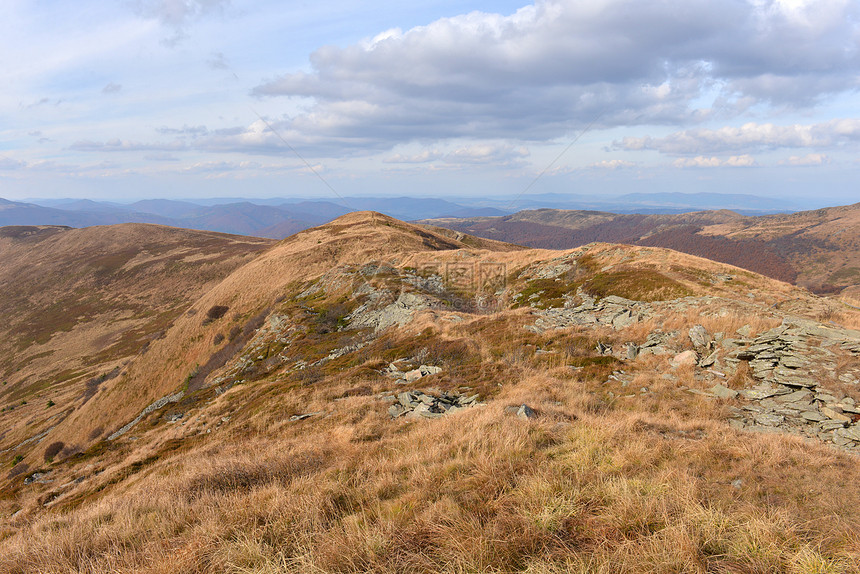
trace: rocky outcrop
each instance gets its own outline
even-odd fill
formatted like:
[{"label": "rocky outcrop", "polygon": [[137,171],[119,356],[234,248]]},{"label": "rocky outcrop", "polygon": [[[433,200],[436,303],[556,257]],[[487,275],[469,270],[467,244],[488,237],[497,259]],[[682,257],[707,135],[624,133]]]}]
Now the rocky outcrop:
[{"label": "rocky outcrop", "polygon": [[401,370],[400,361],[390,364],[387,368],[383,370],[383,374],[391,378],[396,379],[397,384],[405,384],[414,382],[424,377],[437,374],[442,372],[442,368],[437,366],[429,365],[421,365],[417,368],[413,369]]},{"label": "rocky outcrop", "polygon": [[388,409],[389,414],[393,419],[403,416],[407,418],[436,418],[455,413],[474,406],[478,405],[479,394],[474,394],[468,397],[458,394],[444,391],[438,394],[432,394],[414,390],[399,393],[395,396],[390,396],[386,398],[396,401]]},{"label": "rocky outcrop", "polygon": [[741,390],[740,395],[748,403],[734,410],[733,425],[756,431],[782,431],[820,439],[853,450],[860,450],[860,409],[853,398],[837,387],[860,385],[860,367],[840,360],[840,354],[858,355],[854,348],[860,347],[860,332],[850,330],[826,327],[811,321],[796,319],[761,334],[752,341],[735,341],[741,347],[731,352],[726,361],[747,361],[754,378],[760,382],[751,388]]},{"label": "rocky outcrop", "polygon": [[184,395],[184,391],[180,391],[180,392],[160,398],[148,406],[134,419],[106,438],[110,441],[114,440],[127,432],[139,422],[147,415],[161,408],[170,403],[174,403],[180,401]]}]

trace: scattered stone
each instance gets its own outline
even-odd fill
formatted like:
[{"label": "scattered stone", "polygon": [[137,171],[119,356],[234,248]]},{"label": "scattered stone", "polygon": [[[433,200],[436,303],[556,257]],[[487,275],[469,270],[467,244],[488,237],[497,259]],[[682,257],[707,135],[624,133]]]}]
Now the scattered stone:
[{"label": "scattered stone", "polygon": [[639,346],[631,342],[627,344],[626,355],[627,359],[630,360],[636,359],[639,353]]},{"label": "scattered stone", "polygon": [[801,416],[805,419],[809,421],[816,422],[822,422],[828,418],[818,412],[814,411],[806,411],[801,413]]},{"label": "scattered stone", "polygon": [[709,355],[699,361],[699,366],[703,368],[709,367],[715,364],[717,360],[718,356],[718,351],[714,351]]},{"label": "scattered stone", "polygon": [[536,412],[532,408],[525,404],[520,404],[522,405],[516,406],[517,405],[505,407],[505,413],[509,414],[513,414],[519,418],[526,420],[536,418],[537,416]]},{"label": "scattered stone", "polygon": [[824,416],[831,420],[847,424],[853,420],[851,418],[836,410],[828,407],[820,407],[819,410]]},{"label": "scattered stone", "polygon": [[397,395],[397,402],[389,407],[388,412],[393,419],[402,416],[413,418],[423,417],[428,418],[437,418],[447,414],[451,414],[479,404],[476,399],[480,396],[476,394],[468,397],[444,391],[438,395],[434,395],[414,390],[402,392]]},{"label": "scattered stone", "polygon": [[35,472],[29,476],[24,479],[24,484],[30,484],[36,482],[41,482],[39,483],[45,482],[44,477],[46,477],[48,473],[46,472]]},{"label": "scattered stone", "polygon": [[704,350],[708,348],[710,341],[710,339],[705,328],[701,325],[696,325],[689,329],[689,337],[694,347],[699,350]]},{"label": "scattered stone", "polygon": [[710,392],[715,396],[719,398],[726,399],[732,399],[738,396],[738,391],[731,389],[720,384],[717,384],[710,388]]},{"label": "scattered stone", "polygon": [[695,351],[689,350],[676,354],[671,361],[671,365],[674,367],[677,367],[685,365],[696,365],[698,361],[698,356]]},{"label": "scattered stone", "polygon": [[758,413],[753,418],[755,423],[761,426],[772,427],[780,425],[785,419],[785,417],[781,415],[768,413]]},{"label": "scattered stone", "polygon": [[300,414],[292,415],[289,419],[290,422],[294,422],[306,419],[319,414],[321,413],[306,413],[304,414]]}]

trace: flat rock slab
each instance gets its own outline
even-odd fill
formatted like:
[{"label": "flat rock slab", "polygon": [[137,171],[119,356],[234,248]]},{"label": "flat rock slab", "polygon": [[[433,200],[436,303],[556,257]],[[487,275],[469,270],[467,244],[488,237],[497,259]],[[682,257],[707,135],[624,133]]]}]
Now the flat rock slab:
[{"label": "flat rock slab", "polygon": [[710,392],[715,396],[719,398],[728,399],[732,399],[738,396],[738,391],[731,389],[720,384],[717,384],[710,388]]}]

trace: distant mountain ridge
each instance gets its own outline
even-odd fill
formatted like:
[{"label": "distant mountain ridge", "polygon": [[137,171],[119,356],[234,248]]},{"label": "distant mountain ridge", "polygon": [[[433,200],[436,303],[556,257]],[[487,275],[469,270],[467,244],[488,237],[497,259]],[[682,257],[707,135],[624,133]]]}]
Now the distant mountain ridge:
[{"label": "distant mountain ridge", "polygon": [[745,268],[773,278],[798,284],[820,294],[852,293],[860,283],[860,203],[796,213],[751,217],[727,210],[705,211],[680,214],[620,214],[596,211],[578,211],[547,209],[529,210],[502,217],[450,218],[427,219],[425,223],[487,238],[534,247],[565,249],[596,241],[668,248]]},{"label": "distant mountain ridge", "polygon": [[373,210],[406,221],[433,218],[464,218],[505,216],[524,209],[552,209],[606,211],[621,214],[664,214],[728,208],[748,216],[793,211],[799,207],[787,201],[740,194],[692,193],[665,193],[638,193],[609,197],[557,193],[504,197],[485,196],[436,198],[420,197],[367,197],[345,196],[330,200],[292,198],[213,198],[188,200],[146,199],[127,204],[87,199],[40,199],[27,202],[0,200],[0,225],[63,225],[74,227],[128,223],[150,223],[186,228],[282,239],[296,232],[325,223],[352,211]]},{"label": "distant mountain ridge", "polygon": [[409,220],[428,217],[454,216],[463,217],[502,215],[510,212],[488,207],[470,207],[444,200],[428,198],[351,198],[342,198],[340,203],[316,200],[231,200],[219,203],[214,200],[203,200],[199,203],[164,199],[147,199],[128,204],[87,200],[48,200],[44,204],[17,202],[3,200],[0,204],[0,225],[63,225],[71,227],[84,227],[125,223],[151,223],[182,228],[281,239],[308,228],[326,223],[345,214],[362,209],[375,209],[394,217]]}]

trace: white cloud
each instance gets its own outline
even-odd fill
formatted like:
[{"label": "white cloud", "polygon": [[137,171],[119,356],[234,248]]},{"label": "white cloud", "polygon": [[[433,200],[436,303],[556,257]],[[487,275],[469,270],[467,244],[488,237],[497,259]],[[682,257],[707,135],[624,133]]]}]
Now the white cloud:
[{"label": "white cloud", "polygon": [[462,164],[484,164],[507,165],[521,165],[523,159],[529,156],[529,151],[524,147],[507,144],[482,143],[460,147],[445,155],[444,159],[447,163]]},{"label": "white cloud", "polygon": [[703,168],[726,167],[753,167],[757,166],[756,160],[748,155],[742,155],[740,156],[732,156],[727,158],[709,157],[699,156],[692,158],[682,158],[676,159],[673,163],[674,166],[680,168]]},{"label": "white cloud", "polygon": [[808,166],[818,166],[830,163],[830,159],[827,155],[818,153],[812,153],[802,156],[791,156],[786,160],[780,163],[784,165],[799,166],[807,167]]},{"label": "white cloud", "polygon": [[765,0],[749,2],[606,0],[539,0],[509,16],[477,12],[443,19],[408,30],[388,30],[367,41],[341,48],[326,45],[311,54],[312,71],[291,73],[265,81],[252,91],[259,97],[283,96],[313,99],[309,110],[284,122],[284,128],[338,142],[355,139],[380,148],[415,139],[488,138],[548,139],[571,133],[600,116],[600,125],[693,123],[712,116],[711,110],[697,110],[695,102],[717,90],[722,114],[759,103],[806,107],[829,94],[860,88],[860,53],[857,49],[859,10],[857,2],[838,0],[805,3]]},{"label": "white cloud", "polygon": [[425,163],[434,161],[442,158],[444,154],[437,150],[425,150],[419,153],[410,155],[405,155],[397,153],[383,159],[383,163]]},{"label": "white cloud", "polygon": [[616,159],[611,160],[604,160],[591,164],[587,167],[593,168],[614,170],[635,167],[636,163],[624,160]]},{"label": "white cloud", "polygon": [[676,155],[733,152],[751,150],[770,150],[784,148],[817,148],[838,146],[846,143],[860,141],[860,119],[840,119],[814,124],[799,124],[780,126],[769,123],[762,124],[748,123],[738,127],[725,127],[718,129],[696,129],[677,132],[661,138],[645,137],[626,137],[613,143],[614,148],[628,151],[647,150],[655,150],[665,154]]}]

